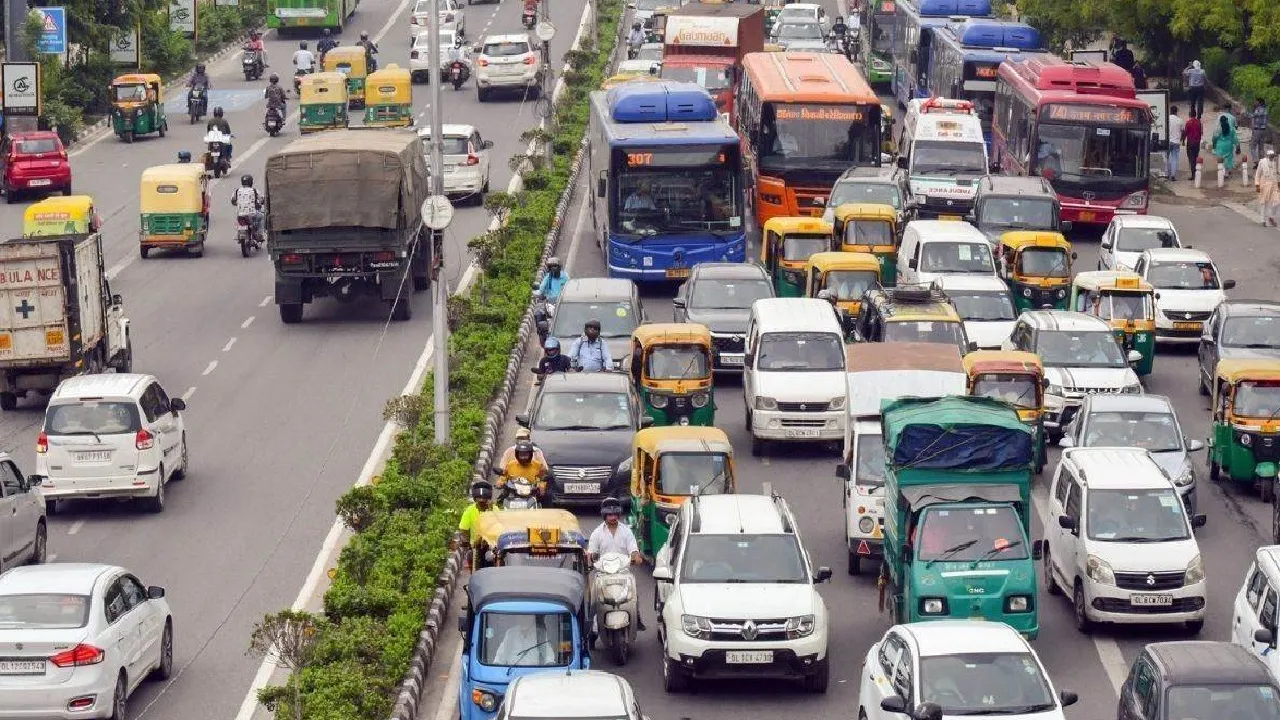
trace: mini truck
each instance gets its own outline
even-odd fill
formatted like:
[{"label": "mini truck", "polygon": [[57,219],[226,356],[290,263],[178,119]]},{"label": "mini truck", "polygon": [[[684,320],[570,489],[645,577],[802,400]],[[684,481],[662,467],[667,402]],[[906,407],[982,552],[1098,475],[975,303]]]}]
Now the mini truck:
[{"label": "mini truck", "polygon": [[1042,542],[1029,542],[1033,435],[1012,406],[986,398],[950,397],[939,399],[902,399],[882,405],[886,466],[884,556],[879,584],[881,609],[890,609],[894,623],[949,619],[972,619],[1005,622],[1031,640],[1038,634],[1036,561],[1042,556]]},{"label": "mini truck", "polygon": [[760,4],[728,3],[722,4],[692,3],[670,11],[666,22],[661,75],[664,79],[695,82],[708,90],[714,97],[718,109],[736,128],[735,96],[742,58],[747,54],[764,51],[765,8]]}]

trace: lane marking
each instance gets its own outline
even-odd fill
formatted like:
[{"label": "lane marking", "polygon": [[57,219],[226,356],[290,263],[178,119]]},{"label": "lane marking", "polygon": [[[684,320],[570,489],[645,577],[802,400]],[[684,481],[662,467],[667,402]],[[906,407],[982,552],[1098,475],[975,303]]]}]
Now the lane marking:
[{"label": "lane marking", "polygon": [[762,494],[768,496],[773,496],[772,484],[769,480],[762,483]]},{"label": "lane marking", "polygon": [[181,397],[184,401],[189,400],[191,396],[195,393],[197,388],[195,386],[191,386],[185,391]]},{"label": "lane marking", "polygon": [[[579,242],[583,232],[590,203],[588,199],[584,197],[582,203],[570,243],[565,268],[566,272],[571,272],[576,259]],[[585,188],[590,189],[588,184]],[[608,269],[606,265],[606,275]]]},{"label": "lane marking", "polygon": [[86,522],[82,519],[76,521],[72,524],[68,530],[68,535],[77,535],[82,528]]},{"label": "lane marking", "polygon": [[56,560],[58,556],[56,553],[52,553],[47,556],[46,560],[51,563],[52,562],[56,561]]},{"label": "lane marking", "polygon": [[229,340],[222,349],[222,352],[228,352],[233,346],[236,342],[237,338],[233,336]]},{"label": "lane marking", "polygon": [[760,459],[763,466],[770,466],[771,462],[770,458],[765,457]]},{"label": "lane marking", "polygon": [[255,319],[255,316],[250,316],[242,323],[241,328],[244,329],[248,328],[252,324]]},{"label": "lane marking", "polygon": [[268,305],[273,299],[273,295],[268,295],[259,303],[259,307],[264,307]]},{"label": "lane marking", "polygon": [[202,373],[202,376],[206,376],[213,372],[216,368],[218,364],[217,360],[210,362]]}]

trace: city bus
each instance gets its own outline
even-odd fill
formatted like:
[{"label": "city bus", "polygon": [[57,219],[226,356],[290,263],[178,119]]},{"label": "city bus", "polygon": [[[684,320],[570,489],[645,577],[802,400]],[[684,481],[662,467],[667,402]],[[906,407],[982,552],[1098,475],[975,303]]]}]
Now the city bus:
[{"label": "city bus", "polygon": [[1107,225],[1115,214],[1146,214],[1149,196],[1149,153],[1151,149],[1152,118],[1150,106],[1138,98],[1130,74],[1114,64],[1091,61],[1067,61],[1052,55],[1037,53],[1020,62],[1004,61],[998,69],[992,148],[995,162],[1007,175],[1040,175],[1049,180],[1061,202],[1061,220],[1078,225]]},{"label": "city bus", "polygon": [[930,95],[972,102],[982,123],[984,138],[989,148],[999,65],[1004,61],[1018,62],[1031,52],[1044,52],[1040,32],[1025,23],[979,19],[970,19],[932,30],[933,37],[927,89]]},{"label": "city bus", "polygon": [[760,228],[772,217],[821,216],[836,178],[852,166],[878,167],[881,163],[881,108],[879,98],[848,59],[835,53],[767,52],[746,55],[738,95],[738,128],[751,174],[756,221]]},{"label": "city bus", "polygon": [[608,276],[642,282],[683,281],[697,262],[745,262],[746,246],[742,165],[739,136],[720,114],[712,95],[698,84],[666,81],[628,83],[592,93],[588,140],[589,200],[594,227],[605,255]]},{"label": "city bus", "polygon": [[266,18],[268,28],[287,29],[299,28],[314,29],[328,28],[341,31],[347,19],[355,10],[360,0],[267,0]]},{"label": "city bus", "polygon": [[925,30],[942,27],[952,22],[962,22],[970,18],[990,18],[992,14],[991,0],[896,0],[897,16],[892,51],[893,76],[891,82],[893,95],[904,108],[911,99],[928,97],[928,79],[933,33]]},{"label": "city bus", "polygon": [[859,14],[860,20],[859,57],[866,79],[874,86],[883,86],[891,83],[893,76],[893,45],[896,34],[897,19],[896,0],[863,0]]}]

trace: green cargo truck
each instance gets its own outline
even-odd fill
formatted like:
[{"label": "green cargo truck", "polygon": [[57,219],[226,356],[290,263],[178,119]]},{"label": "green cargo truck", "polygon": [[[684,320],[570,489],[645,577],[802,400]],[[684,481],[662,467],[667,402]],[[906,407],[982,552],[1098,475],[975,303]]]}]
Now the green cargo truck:
[{"label": "green cargo truck", "polygon": [[1007,623],[1031,640],[1038,635],[1036,562],[1042,555],[1042,542],[1030,542],[1031,479],[1034,460],[1033,429],[1021,421],[1015,408],[998,401],[974,397],[951,397],[939,399],[904,399],[883,403],[882,412],[886,463],[884,553],[880,582],[881,609],[889,608],[896,623],[946,619],[977,619]]}]

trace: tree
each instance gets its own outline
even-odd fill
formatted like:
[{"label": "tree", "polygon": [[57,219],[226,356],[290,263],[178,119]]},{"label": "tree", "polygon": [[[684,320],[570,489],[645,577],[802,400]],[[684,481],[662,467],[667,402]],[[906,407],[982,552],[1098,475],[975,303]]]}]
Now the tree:
[{"label": "tree", "polygon": [[294,720],[303,720],[300,673],[312,662],[319,627],[327,622],[321,617],[305,611],[284,610],[266,616],[254,626],[250,639],[248,654],[269,658],[278,667],[288,670],[290,675],[285,687],[275,686],[264,688],[259,692],[259,700],[274,712],[280,700],[287,700]]}]

